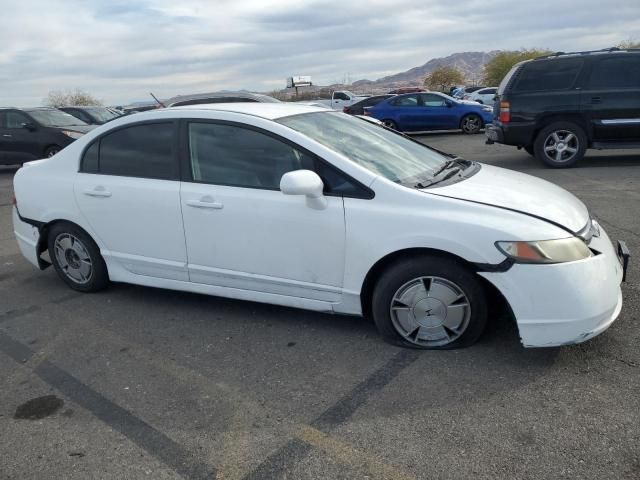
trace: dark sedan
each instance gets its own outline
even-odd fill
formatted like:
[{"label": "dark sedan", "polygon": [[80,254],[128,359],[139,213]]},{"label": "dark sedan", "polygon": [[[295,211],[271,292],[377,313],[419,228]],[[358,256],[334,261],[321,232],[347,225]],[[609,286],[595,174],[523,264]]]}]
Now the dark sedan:
[{"label": "dark sedan", "polygon": [[354,105],[348,106],[343,108],[344,113],[355,115],[364,115],[364,108],[374,106],[383,101],[394,96],[393,94],[382,94],[384,95],[379,95],[368,97],[353,104]]},{"label": "dark sedan", "polygon": [[1,108],[0,113],[0,164],[5,165],[21,164],[28,161],[52,156],[81,136],[95,127],[89,125],[71,115],[54,108],[33,108],[29,109]]}]

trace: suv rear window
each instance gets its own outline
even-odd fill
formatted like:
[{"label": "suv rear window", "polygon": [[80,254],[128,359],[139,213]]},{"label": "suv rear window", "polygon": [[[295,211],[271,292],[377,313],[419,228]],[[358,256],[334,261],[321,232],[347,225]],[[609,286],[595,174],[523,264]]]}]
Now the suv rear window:
[{"label": "suv rear window", "polygon": [[514,92],[528,92],[541,91],[564,90],[571,88],[582,68],[584,61],[578,58],[564,58],[556,60],[555,59],[529,62],[524,65],[521,72],[519,73],[513,89]]},{"label": "suv rear window", "polygon": [[589,88],[633,88],[640,89],[640,55],[624,56],[602,59],[594,64],[589,83]]}]

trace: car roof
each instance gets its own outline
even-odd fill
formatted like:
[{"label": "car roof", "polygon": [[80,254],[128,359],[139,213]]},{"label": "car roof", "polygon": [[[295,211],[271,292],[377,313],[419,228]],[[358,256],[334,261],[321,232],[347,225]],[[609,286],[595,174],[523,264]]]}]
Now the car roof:
[{"label": "car roof", "polygon": [[196,100],[203,100],[211,98],[225,98],[227,97],[252,99],[261,102],[269,103],[268,102],[278,103],[279,101],[276,99],[267,95],[241,91],[236,92],[232,91],[225,91],[221,92],[215,92],[194,94],[180,95],[171,98],[162,103],[168,106],[181,102]]},{"label": "car roof", "polygon": [[230,103],[204,104],[172,107],[168,109],[155,110],[154,113],[177,111],[183,112],[196,111],[223,111],[246,114],[260,117],[271,120],[289,116],[307,113],[324,112],[328,111],[326,107],[322,107],[285,102],[275,103],[244,102],[242,103]]}]

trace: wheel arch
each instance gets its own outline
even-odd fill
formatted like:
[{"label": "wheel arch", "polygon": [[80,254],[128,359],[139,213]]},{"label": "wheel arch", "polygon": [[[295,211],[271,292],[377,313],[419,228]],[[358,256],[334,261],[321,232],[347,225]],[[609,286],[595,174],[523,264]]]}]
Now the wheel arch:
[{"label": "wheel arch", "polygon": [[36,249],[38,259],[41,269],[51,266],[51,263],[41,258],[41,255],[48,250],[48,238],[50,230],[56,225],[65,223],[72,225],[80,230],[84,233],[99,247],[98,243],[92,234],[83,227],[74,221],[62,218],[57,218],[41,224],[37,226],[39,233],[39,237]]},{"label": "wheel arch", "polygon": [[553,123],[558,122],[567,122],[574,123],[583,129],[587,137],[587,146],[590,147],[593,140],[593,132],[591,127],[581,114],[577,113],[550,113],[543,115],[537,119],[534,131],[532,137],[532,144],[536,141],[537,137],[541,130]]},{"label": "wheel arch", "polygon": [[477,274],[481,269],[478,265],[468,261],[460,256],[438,249],[423,247],[417,247],[398,250],[390,253],[379,259],[369,270],[366,275],[361,288],[360,298],[362,313],[365,318],[371,318],[371,304],[373,293],[377,280],[387,268],[399,261],[409,258],[419,256],[431,256],[451,259],[463,265],[475,274],[477,278],[483,286],[485,290],[490,309],[499,312],[506,312],[513,320],[514,316],[511,307],[504,296],[493,284],[483,277]]}]

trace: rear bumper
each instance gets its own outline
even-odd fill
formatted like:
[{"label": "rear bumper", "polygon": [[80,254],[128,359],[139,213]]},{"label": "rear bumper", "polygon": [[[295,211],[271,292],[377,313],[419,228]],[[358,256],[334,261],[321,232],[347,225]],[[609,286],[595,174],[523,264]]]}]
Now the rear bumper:
[{"label": "rear bumper", "polygon": [[505,125],[494,122],[486,124],[485,133],[488,144],[497,143],[516,146],[527,146],[533,144],[534,138],[535,124],[531,123],[521,123]]},{"label": "rear bumper", "polygon": [[40,238],[40,234],[38,228],[20,219],[15,205],[12,212],[14,233],[20,250],[23,256],[31,263],[40,269],[42,268],[40,264],[38,250],[38,245]]},{"label": "rear bumper", "polygon": [[522,343],[526,347],[549,347],[580,343],[596,336],[608,328],[620,314],[623,300],[620,285],[623,275],[623,267],[606,233],[601,229],[600,237],[594,237],[589,246],[599,254],[584,260],[553,265],[531,265],[517,264],[504,273],[485,272],[481,274],[500,290],[510,305],[516,319]]}]

